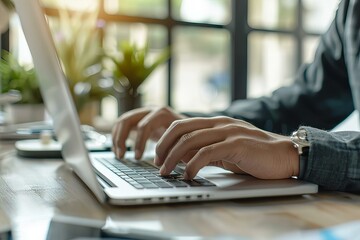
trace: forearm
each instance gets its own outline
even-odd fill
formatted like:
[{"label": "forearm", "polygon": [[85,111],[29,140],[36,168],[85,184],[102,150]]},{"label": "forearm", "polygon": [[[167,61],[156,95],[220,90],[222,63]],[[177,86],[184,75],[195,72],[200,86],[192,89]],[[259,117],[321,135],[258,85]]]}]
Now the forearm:
[{"label": "forearm", "polygon": [[[284,87],[274,91],[272,95],[268,97],[235,101],[228,108],[223,111],[210,114],[201,114],[205,116],[223,115],[244,120],[249,122],[260,128],[265,130],[288,135],[301,125],[305,125],[315,127],[321,129],[331,129],[348,116],[354,110],[354,106],[348,76],[344,55],[343,43],[344,29],[346,22],[346,15],[349,1],[343,1],[340,5],[336,17],[328,31],[321,39],[313,62],[309,65],[305,65],[299,70],[294,82],[291,86]],[[201,116],[198,114],[189,114],[189,116]]]},{"label": "forearm", "polygon": [[308,158],[305,165],[305,170],[302,176],[299,176],[300,179],[315,183],[324,188],[330,190],[346,191],[355,192],[360,192],[360,132],[328,132],[308,127],[305,127],[307,133],[307,137],[311,145]]}]

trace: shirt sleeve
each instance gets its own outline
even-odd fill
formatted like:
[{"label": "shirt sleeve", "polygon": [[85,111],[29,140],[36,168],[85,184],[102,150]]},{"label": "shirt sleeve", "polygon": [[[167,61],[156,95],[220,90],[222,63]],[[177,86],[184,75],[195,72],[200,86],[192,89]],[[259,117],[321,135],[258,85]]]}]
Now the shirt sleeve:
[{"label": "shirt sleeve", "polygon": [[353,132],[349,131],[339,132],[329,132],[309,127],[303,127],[307,132],[307,138],[310,143],[308,158],[304,166],[304,171],[302,176],[301,174],[298,178],[315,183],[324,188],[330,190],[346,191],[355,192],[360,192],[360,132]]},{"label": "shirt sleeve", "polygon": [[184,113],[189,116],[206,116],[223,115],[245,120],[262,129],[278,133],[289,134],[301,125],[305,125],[323,129],[331,129],[348,116],[354,109],[353,100],[349,83],[347,70],[344,58],[343,39],[346,17],[349,1],[342,1],[337,11],[336,16],[329,29],[321,38],[316,52],[314,61],[310,64],[301,67],[292,85],[281,88],[273,92],[271,96],[252,99],[240,100],[235,101],[225,110],[209,114],[191,113]]}]

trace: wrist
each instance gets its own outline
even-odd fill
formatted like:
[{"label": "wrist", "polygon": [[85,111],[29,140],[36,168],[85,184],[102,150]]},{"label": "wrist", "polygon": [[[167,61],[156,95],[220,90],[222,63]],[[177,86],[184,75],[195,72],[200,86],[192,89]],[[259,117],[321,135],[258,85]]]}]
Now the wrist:
[{"label": "wrist", "polygon": [[289,149],[289,158],[290,164],[292,171],[292,176],[298,177],[300,172],[300,157],[298,153],[298,151],[293,145],[291,141],[290,144],[291,142]]}]

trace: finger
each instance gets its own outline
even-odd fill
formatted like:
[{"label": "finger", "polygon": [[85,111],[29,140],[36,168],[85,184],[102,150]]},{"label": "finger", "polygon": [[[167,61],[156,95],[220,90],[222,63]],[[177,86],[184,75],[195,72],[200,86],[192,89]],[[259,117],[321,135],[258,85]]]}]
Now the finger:
[{"label": "finger", "polygon": [[113,148],[115,149],[115,153],[117,158],[122,158],[124,155],[126,151],[126,140],[128,137],[130,130],[131,132],[131,127],[126,123],[122,123],[124,122],[117,124],[116,128],[116,133],[114,137],[115,140],[113,140]]},{"label": "finger", "polygon": [[[210,119],[202,118],[193,118],[191,119],[179,120],[173,122],[160,139],[156,147],[156,154],[158,161],[158,165],[162,165],[164,162],[167,154],[172,147],[178,140],[182,136],[190,132],[197,130],[209,128],[213,127],[213,123]],[[190,135],[185,135],[188,136]]]},{"label": "finger", "polygon": [[206,146],[200,149],[199,150],[195,156],[190,160],[186,166],[184,174],[184,178],[189,180],[194,178],[201,168],[202,168],[208,165],[212,162],[216,162],[224,158],[228,158],[229,146],[230,145],[225,142],[220,142],[210,145]]},{"label": "finger", "polygon": [[164,161],[161,169],[160,170],[160,174],[165,175],[169,174],[176,166],[188,152],[202,148],[202,147],[210,145],[215,143],[220,142],[225,140],[225,136],[222,128],[211,128],[209,129],[203,129],[184,134],[173,147],[169,152]]},{"label": "finger", "polygon": [[140,120],[137,126],[137,135],[135,143],[135,157],[136,159],[140,159],[142,157],[146,144],[147,141],[159,128],[168,127],[167,125],[171,123],[166,123],[166,121],[164,121],[163,112],[161,111],[154,111],[145,116],[144,118]]},{"label": "finger", "polygon": [[113,146],[115,150],[115,153],[118,158],[122,158],[124,155],[126,151],[126,140],[128,137],[130,132],[144,116],[146,116],[150,111],[149,109],[141,108],[142,109],[137,109],[124,114],[120,117],[117,123],[114,127],[112,133],[113,131]]},{"label": "finger", "polygon": [[198,151],[199,150],[192,150],[188,152],[183,157],[181,160],[182,162],[187,163],[193,158]]}]

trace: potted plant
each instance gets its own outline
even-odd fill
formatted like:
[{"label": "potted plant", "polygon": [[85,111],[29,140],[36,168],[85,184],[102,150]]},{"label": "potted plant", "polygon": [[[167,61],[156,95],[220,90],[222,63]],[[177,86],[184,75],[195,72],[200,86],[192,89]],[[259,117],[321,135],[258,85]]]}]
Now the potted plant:
[{"label": "potted plant", "polygon": [[100,99],[109,94],[109,89],[105,83],[102,74],[102,60],[104,55],[102,50],[98,24],[97,19],[97,13],[78,13],[70,16],[66,10],[60,10],[60,18],[59,25],[52,28],[56,47],[61,61],[64,72],[68,80],[69,86],[77,109],[79,114],[80,120],[83,124],[92,124],[92,120],[99,112]]},{"label": "potted plant", "polygon": [[34,121],[40,121],[44,119],[44,106],[42,97],[40,91],[36,74],[34,68],[20,65],[17,59],[9,52],[3,51],[0,63],[1,92],[6,93],[14,90],[20,92],[21,96],[21,100],[14,104],[7,105],[5,110],[11,123],[29,122]]},{"label": "potted plant", "polygon": [[121,42],[119,45],[116,53],[108,56],[112,64],[112,74],[115,80],[113,84],[118,96],[118,103],[119,107],[118,111],[119,115],[124,112],[140,106],[141,104],[141,95],[139,92],[139,87],[157,67],[167,61],[170,57],[170,53],[168,48],[162,50],[152,61],[149,56],[149,48],[147,44],[143,47],[138,47],[135,43],[125,42]]}]

